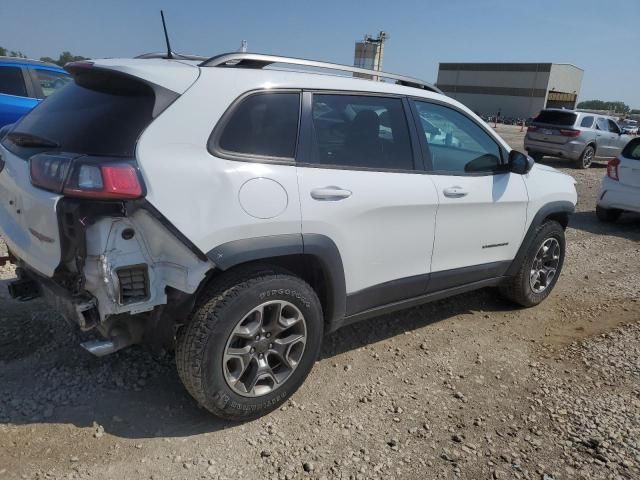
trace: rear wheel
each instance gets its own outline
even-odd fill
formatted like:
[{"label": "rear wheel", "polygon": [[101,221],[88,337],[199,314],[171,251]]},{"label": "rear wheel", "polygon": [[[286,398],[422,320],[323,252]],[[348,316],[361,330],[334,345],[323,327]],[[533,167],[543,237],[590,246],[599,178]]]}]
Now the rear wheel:
[{"label": "rear wheel", "polygon": [[599,206],[596,206],[596,215],[599,220],[603,222],[610,223],[615,222],[619,218],[623,211],[616,209],[610,209]]},{"label": "rear wheel", "polygon": [[565,254],[565,240],[564,229],[558,222],[550,220],[538,227],[533,239],[516,275],[510,279],[508,283],[500,288],[501,293],[514,302],[526,307],[534,306],[542,302],[551,292],[556,284],[563,265]]},{"label": "rear wheel", "polygon": [[592,145],[588,145],[585,149],[576,163],[576,168],[586,169],[590,167],[592,163],[595,156],[595,149]]},{"label": "rear wheel", "polygon": [[267,268],[263,269],[251,269],[238,272],[213,284],[203,295],[203,301],[196,309],[189,323],[178,334],[176,354],[179,375],[190,394],[203,406],[216,416],[231,420],[249,420],[266,414],[285,402],[301,385],[310,371],[318,355],[323,334],[323,319],[321,306],[316,294],[308,284],[285,271]]}]

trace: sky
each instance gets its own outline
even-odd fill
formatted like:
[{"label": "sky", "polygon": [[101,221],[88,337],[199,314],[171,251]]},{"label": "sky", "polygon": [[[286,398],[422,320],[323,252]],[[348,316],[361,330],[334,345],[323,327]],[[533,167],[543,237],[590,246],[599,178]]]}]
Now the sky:
[{"label": "sky", "polygon": [[316,0],[226,1],[204,0],[0,0],[0,47],[21,51],[31,58],[56,57],[64,50],[87,57],[126,57],[165,49],[159,14],[161,8],[165,10],[172,46],[175,51],[208,56],[239,49],[243,39],[248,41],[249,51],[314,59],[347,64],[353,64],[354,42],[384,29],[389,35],[382,69],[435,82],[439,62],[539,62],[572,63],[585,70],[580,100],[598,99],[624,102],[640,110],[640,0],[392,0],[386,1]]}]

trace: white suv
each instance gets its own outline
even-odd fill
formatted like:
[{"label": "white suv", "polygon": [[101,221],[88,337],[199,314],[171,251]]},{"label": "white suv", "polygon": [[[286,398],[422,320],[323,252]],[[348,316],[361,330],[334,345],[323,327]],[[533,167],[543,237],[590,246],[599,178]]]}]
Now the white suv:
[{"label": "white suv", "polygon": [[615,222],[623,212],[631,212],[640,213],[640,137],[628,143],[619,156],[610,160],[607,166],[607,175],[603,178],[596,208],[597,217],[604,222]]},{"label": "white suv", "polygon": [[[437,88],[412,78],[332,64],[238,52],[201,60],[195,57],[112,59],[68,64],[75,82],[48,99],[1,136],[0,228],[20,277],[9,286],[12,296],[24,301],[42,294],[83,330],[97,329],[107,340],[82,345],[99,356],[141,341],[176,348],[177,369],[186,387],[199,403],[221,417],[241,420],[260,416],[284,402],[302,383],[317,358],[323,335],[352,322],[483,287],[495,286],[520,305],[535,306],[550,294],[560,274],[565,254],[564,230],[576,202],[574,179],[513,150],[465,106],[442,94]],[[381,77],[392,82],[326,74],[330,71]]]}]

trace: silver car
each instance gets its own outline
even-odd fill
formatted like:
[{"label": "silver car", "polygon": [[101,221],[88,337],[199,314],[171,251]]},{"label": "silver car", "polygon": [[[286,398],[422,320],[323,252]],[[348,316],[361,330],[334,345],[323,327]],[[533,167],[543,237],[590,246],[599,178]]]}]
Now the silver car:
[{"label": "silver car", "polygon": [[598,114],[571,110],[555,109],[545,109],[533,120],[527,131],[524,141],[524,146],[531,157],[538,161],[545,155],[554,156],[571,160],[577,168],[588,168],[594,159],[608,159],[618,156],[622,150],[632,137],[624,133],[617,123],[613,118]]}]

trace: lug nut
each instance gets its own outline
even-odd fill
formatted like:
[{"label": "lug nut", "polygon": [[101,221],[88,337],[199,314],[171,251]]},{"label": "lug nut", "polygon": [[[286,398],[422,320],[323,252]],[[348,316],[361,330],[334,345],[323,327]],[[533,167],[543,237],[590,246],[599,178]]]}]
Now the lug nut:
[{"label": "lug nut", "polygon": [[266,335],[266,338],[270,338],[271,335],[272,334],[268,332]]},{"label": "lug nut", "polygon": [[250,353],[254,353],[255,352],[255,348],[251,348],[250,351]]},{"label": "lug nut", "polygon": [[259,353],[259,358],[261,358],[262,359],[264,355],[261,353],[260,355]]},{"label": "lug nut", "polygon": [[260,335],[257,335],[255,338],[256,341],[259,341],[260,339]]}]

